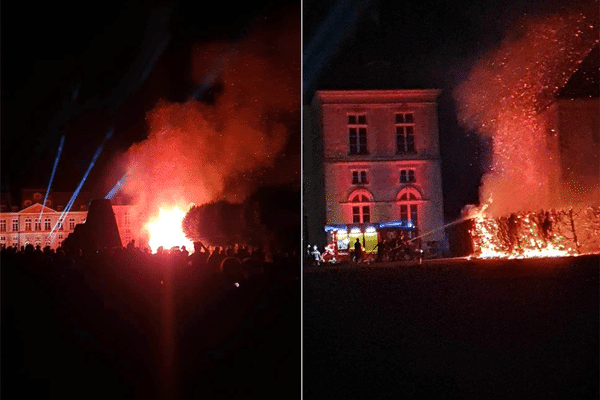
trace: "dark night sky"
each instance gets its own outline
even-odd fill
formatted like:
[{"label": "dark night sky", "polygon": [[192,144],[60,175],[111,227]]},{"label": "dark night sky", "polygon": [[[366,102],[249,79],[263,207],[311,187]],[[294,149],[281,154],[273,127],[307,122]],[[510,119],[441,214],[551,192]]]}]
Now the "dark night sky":
[{"label": "dark night sky", "polygon": [[[304,65],[305,83],[311,78],[316,82],[305,94],[304,103],[309,104],[315,89],[434,88],[443,90],[439,98],[439,123],[446,219],[451,220],[459,216],[461,208],[467,204],[477,204],[480,179],[489,161],[489,145],[474,133],[467,132],[458,124],[452,90],[468,76],[469,69],[481,55],[499,45],[510,27],[530,18],[571,11],[579,4],[598,4],[597,0],[568,2],[552,0],[493,0],[442,2],[434,0],[400,2],[392,0],[370,0],[364,10],[358,14],[354,28],[349,23],[339,28],[347,32],[346,38],[336,49],[317,77],[307,76],[308,67]],[[305,52],[336,0],[317,1],[307,0],[303,4],[303,40]],[[353,4],[360,4],[362,0],[345,0]],[[369,69],[368,63],[380,69]]]},{"label": "dark night sky", "polygon": [[[107,142],[83,189],[102,196],[106,186],[105,177],[115,175],[110,172],[113,157],[147,136],[146,113],[153,108],[158,100],[185,101],[195,90],[190,71],[191,48],[195,44],[219,40],[235,41],[247,36],[257,22],[263,24],[276,23],[279,13],[300,15],[299,1],[280,2],[263,0],[258,2],[224,3],[214,2],[208,7],[202,3],[182,0],[109,2],[95,3],[89,8],[86,3],[74,2],[43,3],[34,5],[20,2],[3,6],[2,89],[1,173],[2,191],[10,190],[15,192],[22,187],[47,187],[61,135],[66,134],[65,144],[53,186],[56,190],[73,191],[88,167],[93,156],[109,129],[114,128],[114,135]],[[286,154],[300,153],[299,127]],[[210,89],[203,98],[210,99]]]}]

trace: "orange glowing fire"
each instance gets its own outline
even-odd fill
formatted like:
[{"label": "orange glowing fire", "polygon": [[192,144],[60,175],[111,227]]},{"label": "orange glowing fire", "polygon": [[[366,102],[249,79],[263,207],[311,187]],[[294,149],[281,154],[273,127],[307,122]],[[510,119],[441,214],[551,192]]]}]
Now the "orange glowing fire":
[{"label": "orange glowing fire", "polygon": [[159,247],[168,250],[176,246],[185,246],[190,252],[193,248],[193,244],[185,235],[182,228],[182,222],[186,213],[176,206],[169,209],[160,207],[157,217],[146,224],[145,228],[149,234],[149,239],[148,243],[153,253],[156,253]]},{"label": "orange glowing fire", "polygon": [[572,256],[600,252],[600,207],[575,208],[553,210],[549,212],[538,212],[516,213],[509,217],[493,218],[484,214],[484,210],[472,215],[473,224],[470,232],[474,250],[473,256],[479,258],[531,258]]},{"label": "orange glowing fire", "polygon": [[514,246],[507,245],[507,240],[502,240],[501,229],[497,220],[489,218],[485,218],[481,215],[474,219],[474,228],[472,234],[476,257],[481,258],[530,258],[561,257],[574,255],[575,251],[568,247],[554,243],[557,240],[543,240],[537,232],[536,227],[528,227],[522,232],[520,232],[520,238],[516,241]]}]

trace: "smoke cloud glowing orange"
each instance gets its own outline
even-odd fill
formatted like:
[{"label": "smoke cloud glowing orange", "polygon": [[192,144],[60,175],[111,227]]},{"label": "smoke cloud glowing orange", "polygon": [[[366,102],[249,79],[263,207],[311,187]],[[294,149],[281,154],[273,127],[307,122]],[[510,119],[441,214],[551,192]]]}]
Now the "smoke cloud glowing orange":
[{"label": "smoke cloud glowing orange", "polygon": [[226,42],[198,45],[192,51],[192,76],[199,87],[208,83],[219,82],[222,88],[214,92],[214,101],[207,103],[191,99],[183,103],[160,101],[147,116],[149,131],[147,139],[132,146],[127,152],[128,178],[122,191],[134,197],[144,224],[159,218],[159,209],[171,209],[177,207],[185,213],[192,203],[203,204],[218,199],[240,202],[261,183],[253,179],[253,172],[272,166],[286,145],[289,134],[284,116],[300,109],[300,32],[299,21],[292,20],[274,27],[258,29],[243,40],[233,43]]},{"label": "smoke cloud glowing orange", "polygon": [[484,176],[480,191],[480,201],[489,205],[488,214],[501,215],[516,211],[523,211],[549,207],[549,168],[554,162],[547,151],[542,121],[538,118],[539,111],[550,103],[559,89],[566,83],[583,59],[598,41],[597,18],[598,10],[587,13],[581,12],[568,15],[557,15],[526,21],[514,29],[498,48],[484,55],[473,67],[467,80],[453,92],[459,112],[459,119],[464,126],[482,135],[491,137],[493,145],[493,161],[488,173]]}]

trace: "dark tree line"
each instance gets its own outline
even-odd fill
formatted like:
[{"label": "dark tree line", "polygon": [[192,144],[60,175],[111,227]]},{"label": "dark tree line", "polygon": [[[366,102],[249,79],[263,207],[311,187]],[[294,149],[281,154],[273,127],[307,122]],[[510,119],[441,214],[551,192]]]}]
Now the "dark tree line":
[{"label": "dark tree line", "polygon": [[192,207],[188,212],[183,221],[183,231],[190,240],[202,242],[206,245],[223,246],[242,244],[287,251],[300,251],[300,224],[301,206],[300,191],[290,188],[278,186],[261,188],[256,191],[241,204],[235,204],[223,200]]}]

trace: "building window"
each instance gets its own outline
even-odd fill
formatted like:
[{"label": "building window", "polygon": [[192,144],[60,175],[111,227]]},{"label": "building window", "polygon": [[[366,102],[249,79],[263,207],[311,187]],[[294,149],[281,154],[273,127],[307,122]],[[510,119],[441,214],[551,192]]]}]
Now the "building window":
[{"label": "building window", "polygon": [[400,204],[400,220],[405,221],[411,221],[415,226],[418,226],[418,203],[421,199],[419,192],[413,188],[403,188],[399,193],[397,199]]},{"label": "building window", "polygon": [[0,232],[6,232],[7,225],[6,224],[6,220],[0,220]]},{"label": "building window", "polygon": [[69,221],[69,228],[70,230],[74,230],[75,226],[75,220],[74,218],[70,218]]},{"label": "building window", "polygon": [[30,218],[26,218],[25,221],[25,231],[31,231],[32,229],[32,222]]},{"label": "building window", "polygon": [[[357,204],[352,206],[353,223],[370,223],[370,206],[363,204]],[[364,195],[358,194],[352,198],[352,203],[369,203],[369,199]]]},{"label": "building window", "polygon": [[418,215],[417,204],[401,204],[400,207],[400,219],[403,221],[412,221],[415,226],[417,226],[418,220]]},{"label": "building window", "polygon": [[4,236],[0,236],[0,241],[5,242],[6,241],[6,237]]},{"label": "building window", "polygon": [[403,183],[412,183],[416,182],[415,176],[415,172],[412,168],[407,170],[401,170],[400,173],[400,182]]},{"label": "building window", "polygon": [[36,219],[35,222],[35,230],[37,231],[41,231],[41,221],[40,219]]},{"label": "building window", "polygon": [[12,222],[12,230],[15,231],[19,231],[19,223],[18,219],[13,219]]},{"label": "building window", "polygon": [[370,206],[353,206],[352,211],[353,209],[353,223],[370,223]]},{"label": "building window", "polygon": [[128,213],[126,212],[125,211],[124,218],[124,223],[127,225],[131,224],[130,223],[130,218]]},{"label": "building window", "polygon": [[415,151],[414,124],[413,113],[396,113],[395,118],[396,131],[397,147],[397,153],[414,153]]},{"label": "building window", "polygon": [[367,147],[367,134],[366,115],[362,114],[360,115],[349,115],[348,118],[349,140],[349,154],[353,155],[364,154],[368,154]]},{"label": "building window", "polygon": [[49,218],[45,218],[44,223],[44,230],[49,231],[51,230],[51,219]]},{"label": "building window", "polygon": [[362,170],[363,171],[352,171],[352,184],[368,184],[366,171]]},{"label": "building window", "polygon": [[63,219],[59,219],[58,222],[58,230],[63,230],[63,223],[64,223]]}]

